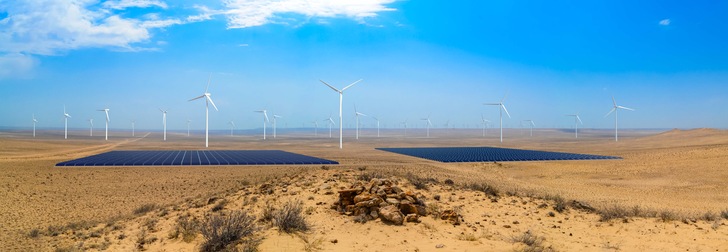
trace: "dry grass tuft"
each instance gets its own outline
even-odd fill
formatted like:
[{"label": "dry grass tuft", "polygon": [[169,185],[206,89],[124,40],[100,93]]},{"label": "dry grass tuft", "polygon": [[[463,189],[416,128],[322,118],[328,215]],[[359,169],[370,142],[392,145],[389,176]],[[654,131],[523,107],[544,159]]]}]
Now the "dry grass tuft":
[{"label": "dry grass tuft", "polygon": [[543,244],[544,238],[533,234],[530,230],[529,230],[524,233],[520,235],[514,236],[511,238],[511,242],[516,243],[521,243],[525,245],[524,247],[516,251],[531,252],[538,252],[553,251],[553,249],[549,247],[545,247]]},{"label": "dry grass tuft", "polygon": [[275,210],[272,214],[272,218],[274,225],[278,227],[280,231],[284,232],[289,233],[300,231],[304,232],[310,230],[310,226],[307,222],[302,212],[303,205],[302,201],[298,200],[289,200],[279,209]]},{"label": "dry grass tuft", "polygon": [[721,217],[728,220],[728,209],[721,211]]},{"label": "dry grass tuft", "polygon": [[145,204],[133,210],[133,214],[136,215],[142,215],[149,212],[154,210],[158,208],[158,207],[156,204],[150,203],[149,204]]},{"label": "dry grass tuft", "polygon": [[600,217],[599,221],[603,221],[601,222],[608,221],[614,219],[625,219],[628,217],[633,216],[634,212],[627,209],[621,206],[617,205],[613,205],[613,206],[602,208],[604,209],[598,209],[597,212],[600,216]]},{"label": "dry grass tuft", "polygon": [[242,242],[241,239],[246,238],[251,241],[254,234],[257,230],[254,223],[255,219],[244,212],[240,211],[235,211],[227,215],[215,214],[207,217],[201,225],[200,230],[205,240],[201,245],[200,251],[220,251],[228,249],[234,249],[239,242]]},{"label": "dry grass tuft", "polygon": [[499,197],[500,193],[500,191],[496,188],[486,183],[482,182],[480,183],[474,183],[466,184],[464,187],[471,190],[483,192],[487,195],[494,197]]}]

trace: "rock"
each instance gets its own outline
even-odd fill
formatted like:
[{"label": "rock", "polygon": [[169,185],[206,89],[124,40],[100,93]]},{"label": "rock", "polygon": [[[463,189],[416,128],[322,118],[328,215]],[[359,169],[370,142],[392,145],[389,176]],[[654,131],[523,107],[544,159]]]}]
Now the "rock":
[{"label": "rock", "polygon": [[334,244],[338,243],[338,239],[334,239],[330,240],[330,242]]},{"label": "rock", "polygon": [[427,216],[427,214],[428,214],[425,206],[423,205],[416,205],[417,213],[418,215],[423,216]]},{"label": "rock", "polygon": [[354,202],[354,203],[358,203],[363,201],[367,201],[371,199],[372,197],[372,195],[368,193],[364,193],[357,195],[353,198]]},{"label": "rock", "polygon": [[369,213],[372,218],[374,219],[379,218],[379,215],[377,211],[370,211],[370,213]]},{"label": "rock", "polygon": [[405,221],[408,222],[413,222],[418,223],[420,222],[418,218],[418,215],[416,214],[408,214],[407,216],[406,214]]},{"label": "rock", "polygon": [[321,190],[330,190],[332,188],[330,184],[326,183],[322,184],[319,188]]},{"label": "rock", "polygon": [[394,198],[387,198],[386,201],[387,203],[395,205],[398,204],[400,204],[400,201]]},{"label": "rock", "polygon": [[404,200],[400,203],[399,207],[401,212],[406,215],[413,214],[418,214],[418,211],[415,205],[411,204],[409,201],[405,200]]},{"label": "rock", "polygon": [[441,197],[438,193],[437,195],[434,195],[433,198],[438,201],[442,198]]},{"label": "rock", "polygon": [[437,244],[436,247],[436,248],[440,249],[438,248],[443,248],[446,246],[443,244]]},{"label": "rock", "polygon": [[453,210],[446,210],[441,213],[440,218],[443,220],[448,220],[451,224],[455,225],[459,225],[460,223],[461,216]]},{"label": "rock", "polygon": [[396,225],[402,225],[404,220],[402,213],[399,210],[396,206],[392,205],[389,205],[379,209],[379,214],[382,219]]}]

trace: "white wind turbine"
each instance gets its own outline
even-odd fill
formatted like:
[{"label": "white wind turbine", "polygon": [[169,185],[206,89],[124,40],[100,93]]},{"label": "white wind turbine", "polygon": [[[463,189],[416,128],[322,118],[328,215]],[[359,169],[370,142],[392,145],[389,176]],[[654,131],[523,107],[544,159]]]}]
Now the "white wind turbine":
[{"label": "white wind turbine", "polygon": [[107,108],[103,109],[97,111],[101,111],[105,112],[106,116],[105,139],[106,140],[108,140],[108,127],[110,119],[109,118],[109,109]]},{"label": "white wind turbine", "polygon": [[135,120],[133,120],[131,121],[132,131],[132,137],[136,136],[135,135]]},{"label": "white wind turbine", "polygon": [[420,119],[426,121],[427,132],[427,136],[428,138],[430,137],[429,130],[431,125],[432,127],[432,124],[430,120],[430,115],[428,114],[429,115],[425,118]]},{"label": "white wind turbine", "polygon": [[365,114],[361,113],[357,111],[356,106],[355,104],[354,106],[356,121],[356,139],[359,139],[359,134],[360,122],[359,117],[362,116],[368,116]]},{"label": "white wind turbine", "polygon": [[166,141],[166,126],[167,119],[166,121],[167,110],[164,110],[160,108],[159,109],[163,114],[163,140]]},{"label": "white wind turbine", "polygon": [[264,132],[263,138],[265,141],[266,137],[266,125],[269,121],[269,119],[267,115],[267,110],[263,109],[264,110],[254,111],[255,112],[262,113],[264,117],[263,118],[263,134]]},{"label": "white wind turbine", "polygon": [[34,113],[32,118],[33,124],[33,137],[37,136],[36,135],[36,125],[38,121],[37,120],[34,115]]},{"label": "white wind turbine", "polygon": [[88,120],[90,124],[90,136],[93,136],[93,119],[90,119]]},{"label": "white wind turbine", "polygon": [[314,124],[315,128],[315,137],[317,137],[318,122],[314,120],[312,123]]},{"label": "white wind turbine", "polygon": [[191,120],[188,119],[187,122],[187,135],[189,138],[190,134],[190,126]]},{"label": "white wind turbine", "polygon": [[403,124],[404,130],[404,135],[406,138],[407,134],[407,119],[400,124]]},{"label": "white wind turbine", "polygon": [[613,101],[613,108],[603,117],[610,115],[613,111],[615,115],[615,141],[618,141],[618,119],[617,115],[618,109],[622,109],[627,110],[634,111],[634,109],[622,106],[618,106],[614,97],[612,97]]},{"label": "white wind turbine", "polygon": [[532,132],[533,134],[533,127],[535,126],[535,122],[534,124],[533,120],[523,120],[523,122],[528,122],[530,126],[530,134],[531,138],[533,135]]},{"label": "white wind turbine", "polygon": [[572,114],[570,115],[565,115],[567,116],[571,116],[575,118],[575,138],[578,138],[578,125],[581,124],[583,125],[583,123],[580,118],[578,114]]},{"label": "white wind turbine", "polygon": [[487,134],[487,130],[488,124],[490,121],[484,118],[484,117],[481,113],[481,122],[483,126],[483,136],[484,138]]},{"label": "white wind turbine", "polygon": [[376,119],[377,125],[377,137],[380,137],[380,122],[378,118],[373,116],[372,117],[375,121]]},{"label": "white wind turbine", "polygon": [[328,123],[329,127],[329,138],[333,137],[332,136],[332,125],[335,125],[335,123],[332,118],[330,114],[329,119],[323,120]]},{"label": "white wind turbine", "polygon": [[235,125],[233,121],[230,121],[229,124],[231,125],[230,134],[232,136],[233,136],[233,132]]},{"label": "white wind turbine", "polygon": [[209,77],[207,86],[203,95],[191,99],[188,101],[191,101],[202,98],[205,98],[206,110],[205,109],[206,114],[205,121],[205,146],[207,149],[208,145],[209,136],[208,134],[209,130],[208,125],[209,127],[209,104],[212,104],[213,108],[217,111],[218,111],[214,103],[211,99],[211,95],[208,91],[208,90],[210,83],[210,79]]},{"label": "white wind turbine", "polygon": [[276,115],[274,113],[273,118],[273,131],[274,135],[273,136],[275,140],[276,137],[277,120],[279,118],[282,118],[282,116]]},{"label": "white wind turbine", "polygon": [[344,148],[343,147],[343,122],[342,111],[343,95],[343,91],[344,91],[359,82],[363,80],[361,79],[357,81],[356,81],[345,87],[340,90],[335,88],[322,80],[320,80],[321,82],[335,91],[340,94],[339,112],[339,116],[340,120],[339,124],[340,128],[339,136],[340,144],[340,149]]},{"label": "white wind turbine", "polygon": [[64,139],[67,139],[67,124],[68,118],[72,118],[71,117],[66,111],[65,104],[64,106],[64,119],[65,123],[63,124],[65,124],[64,129]]},{"label": "white wind turbine", "polygon": [[503,133],[502,114],[504,110],[509,118],[510,118],[510,116],[503,102],[505,100],[506,96],[504,96],[502,100],[501,98],[501,101],[497,103],[484,103],[484,105],[492,105],[499,106],[500,118],[500,141],[502,144],[503,140]]}]

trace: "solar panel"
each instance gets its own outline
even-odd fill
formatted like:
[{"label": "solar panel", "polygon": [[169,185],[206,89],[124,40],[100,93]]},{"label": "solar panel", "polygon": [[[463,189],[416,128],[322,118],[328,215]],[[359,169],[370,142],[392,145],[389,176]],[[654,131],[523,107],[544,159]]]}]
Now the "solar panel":
[{"label": "solar panel", "polygon": [[196,151],[192,150],[148,151],[124,150],[126,151],[113,151],[59,163],[55,166],[183,166],[206,165],[304,165],[327,164],[337,164],[339,162],[299,154],[276,150],[206,150]]},{"label": "solar panel", "polygon": [[375,148],[378,150],[386,151],[411,156],[442,162],[489,162],[520,161],[540,161],[563,160],[592,160],[615,159],[622,159],[621,157],[556,152],[514,149],[491,147],[443,147],[445,148],[435,147],[429,148]]}]

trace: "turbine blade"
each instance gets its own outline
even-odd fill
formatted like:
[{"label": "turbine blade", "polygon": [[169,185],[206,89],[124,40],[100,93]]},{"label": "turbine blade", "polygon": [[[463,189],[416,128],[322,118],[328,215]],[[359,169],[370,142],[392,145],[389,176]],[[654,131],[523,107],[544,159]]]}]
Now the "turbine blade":
[{"label": "turbine blade", "polygon": [[606,117],[610,115],[612,113],[618,108],[616,107],[612,108],[604,117]]},{"label": "turbine blade", "polygon": [[617,106],[617,108],[628,110],[633,111],[635,110],[627,107],[619,106]]},{"label": "turbine blade", "polygon": [[215,109],[216,111],[220,111],[218,109],[209,95],[204,95],[206,98],[212,105]]},{"label": "turbine blade", "polygon": [[483,103],[483,105],[502,105],[499,103]]},{"label": "turbine blade", "polygon": [[511,118],[511,117],[508,112],[506,108],[503,104],[500,104],[500,105],[506,113],[509,118]]},{"label": "turbine blade", "polygon": [[340,93],[343,92],[335,88],[331,85],[327,83],[322,80],[320,80],[322,83],[329,87],[333,90]]},{"label": "turbine blade", "polygon": [[343,88],[341,91],[342,92],[352,86],[363,80],[364,79],[360,79]]},{"label": "turbine blade", "polygon": [[211,77],[211,72],[208,78],[208,82],[205,90],[205,93],[207,93],[209,88]]},{"label": "turbine blade", "polygon": [[265,119],[266,120],[264,121],[269,122],[269,119],[266,112],[265,111],[263,112]]},{"label": "turbine blade", "polygon": [[613,103],[616,108],[617,105],[616,101],[613,95],[612,97]]},{"label": "turbine blade", "polygon": [[196,97],[189,100],[187,101],[191,101],[205,97],[205,95],[201,95],[201,96]]},{"label": "turbine blade", "polygon": [[579,123],[583,125],[583,123],[579,116],[577,114],[576,117],[579,122]]},{"label": "turbine blade", "polygon": [[507,91],[504,96],[501,100],[500,102],[503,103],[503,102],[506,98],[509,93],[509,91]]}]

